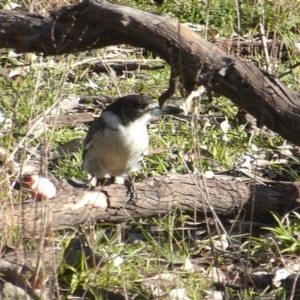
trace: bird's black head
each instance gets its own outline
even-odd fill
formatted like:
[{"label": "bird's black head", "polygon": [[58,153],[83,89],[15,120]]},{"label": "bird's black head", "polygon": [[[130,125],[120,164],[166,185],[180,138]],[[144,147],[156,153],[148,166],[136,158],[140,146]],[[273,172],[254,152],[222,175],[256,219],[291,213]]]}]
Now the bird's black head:
[{"label": "bird's black head", "polygon": [[103,113],[107,112],[111,112],[120,117],[122,124],[126,125],[131,122],[134,121],[153,108],[155,101],[148,96],[143,94],[136,94],[134,95],[128,95],[120,98],[116,100],[105,109]]}]

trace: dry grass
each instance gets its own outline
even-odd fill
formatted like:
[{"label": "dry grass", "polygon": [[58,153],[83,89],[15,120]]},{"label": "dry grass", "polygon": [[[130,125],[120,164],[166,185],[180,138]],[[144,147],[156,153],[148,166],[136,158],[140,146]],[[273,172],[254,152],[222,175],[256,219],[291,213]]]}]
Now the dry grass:
[{"label": "dry grass", "polygon": [[[186,293],[191,300],[204,296],[218,276],[212,273],[212,267],[218,268],[219,276],[233,284],[222,292],[225,299],[262,299],[262,295],[268,292],[269,297],[284,297],[279,289],[267,290],[269,283],[259,288],[248,275],[250,269],[263,266],[268,269],[269,275],[278,265],[278,261],[285,257],[281,251],[287,245],[293,249],[288,254],[298,254],[298,244],[293,235],[298,229],[290,224],[284,224],[279,221],[274,234],[279,238],[290,237],[287,244],[279,244],[277,239],[270,241],[263,238],[266,231],[241,221],[234,223],[221,222],[217,216],[200,218],[187,216],[179,210],[177,214],[140,221],[132,221],[117,227],[91,224],[57,231],[45,226],[38,236],[28,236],[24,227],[17,228],[12,219],[1,235],[2,254],[27,252],[27,268],[29,284],[39,289],[53,287],[56,299],[64,299],[76,295],[81,299],[105,299],[108,292],[120,294],[126,298],[147,299],[163,294],[162,299],[177,298],[173,294]],[[25,190],[17,191],[11,188],[30,163],[35,163],[38,171],[43,174],[53,173],[59,179],[73,177],[84,179],[85,175],[81,169],[80,151],[69,156],[54,158],[56,149],[72,139],[84,137],[88,124],[77,124],[71,127],[56,128],[53,124],[45,122],[45,116],[53,115],[54,119],[71,111],[59,106],[70,94],[106,96],[112,98],[131,93],[147,92],[156,97],[168,86],[168,69],[124,72],[120,75],[111,69],[106,73],[91,72],[90,61],[99,60],[106,66],[112,61],[123,61],[153,59],[141,49],[120,46],[66,56],[45,58],[31,54],[17,55],[10,51],[3,51],[1,57],[1,96],[0,111],[7,120],[0,125],[1,136],[0,159],[3,163],[0,175],[2,212],[5,217],[5,209],[20,208],[22,201],[33,201]],[[191,121],[173,120],[152,124],[150,128],[152,151],[162,148],[166,151],[145,158],[146,165],[140,176],[156,175],[168,172],[186,173],[189,169],[202,171],[211,170],[215,172],[229,170],[244,162],[244,155],[267,157],[283,152],[278,148],[286,143],[279,137],[269,132],[267,136],[260,129],[253,133],[240,126],[235,115],[237,110],[228,99],[213,94],[213,104],[205,92],[201,100],[201,106],[195,105]],[[179,17],[184,22],[197,22],[208,25],[201,34],[226,48],[228,52],[257,63],[259,67],[267,69],[277,75],[288,73],[281,79],[298,90],[299,73],[298,68],[288,69],[289,65],[297,63],[298,55],[293,45],[299,35],[296,13],[300,8],[290,0],[284,7],[277,1],[264,3],[265,30],[270,47],[266,47],[259,37],[258,16],[260,1],[246,1],[239,7],[232,1],[215,1],[208,6],[196,1],[166,1],[160,6],[154,6],[152,1],[130,1],[126,4]],[[29,3],[20,1],[23,9],[45,15],[55,7],[78,3],[63,1],[37,1]],[[84,250],[76,252],[76,262],[59,263],[53,259],[51,250],[55,244],[60,246],[59,254],[74,248]],[[265,168],[291,181],[298,179],[298,169],[279,164]],[[102,106],[89,102],[71,112],[88,111],[98,115]],[[221,140],[223,132],[221,125],[225,121],[232,126],[226,133],[230,141]],[[90,265],[90,249],[96,254],[94,267]],[[298,158],[291,154],[292,161],[298,166]],[[171,150],[176,147],[181,155],[175,155]],[[239,37],[232,37],[239,27]],[[293,216],[294,223],[298,222],[297,216]],[[266,170],[253,170],[259,174]],[[35,250],[34,254],[28,256],[30,250]],[[242,281],[250,281],[247,287]],[[76,244],[79,235],[81,242]]]}]

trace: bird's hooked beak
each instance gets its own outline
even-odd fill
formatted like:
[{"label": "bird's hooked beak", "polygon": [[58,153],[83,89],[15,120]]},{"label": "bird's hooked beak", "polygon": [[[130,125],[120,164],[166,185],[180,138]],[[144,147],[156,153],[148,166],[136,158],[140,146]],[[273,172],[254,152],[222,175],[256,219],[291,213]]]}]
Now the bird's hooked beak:
[{"label": "bird's hooked beak", "polygon": [[179,114],[183,112],[183,110],[178,107],[168,106],[162,108],[156,107],[150,110],[152,116],[155,117],[166,115],[175,115]]}]

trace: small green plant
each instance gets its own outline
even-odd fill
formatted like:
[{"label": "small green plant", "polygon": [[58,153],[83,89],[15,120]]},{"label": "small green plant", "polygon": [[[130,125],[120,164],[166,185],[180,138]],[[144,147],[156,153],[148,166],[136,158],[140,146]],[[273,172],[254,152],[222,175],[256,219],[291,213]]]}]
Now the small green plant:
[{"label": "small green plant", "polygon": [[[144,92],[156,98],[168,87],[170,68],[147,70],[127,71],[122,74],[93,72],[89,64],[83,64],[84,59],[101,60],[111,52],[116,59],[150,60],[156,59],[155,55],[145,55],[143,50],[136,50],[129,46],[119,46],[112,49],[99,49],[75,54],[47,57],[25,54],[14,54],[9,51],[1,51],[0,82],[1,90],[0,112],[13,123],[8,129],[0,123],[0,145],[11,151],[18,150],[15,159],[21,162],[27,158],[31,159],[36,149],[55,150],[63,144],[75,138],[84,138],[87,130],[87,125],[57,128],[48,123],[47,133],[28,132],[28,124],[45,113],[51,106],[72,94],[78,95],[107,96],[114,98],[123,95]],[[95,251],[108,258],[105,266],[101,268],[88,268],[86,263],[88,258],[80,251],[75,264],[62,263],[59,270],[59,289],[57,293],[62,297],[79,292],[81,298],[106,299],[102,287],[108,291],[116,291],[128,298],[145,299],[155,298],[150,288],[143,283],[149,278],[166,272],[185,285],[190,299],[199,299],[206,285],[198,272],[188,273],[179,266],[184,258],[203,260],[202,255],[207,238],[194,242],[186,231],[186,216],[178,210],[172,214],[139,221],[129,221],[124,227],[124,238],[120,244],[117,234],[109,234],[104,224],[96,225]],[[150,137],[150,151],[156,153],[145,157],[145,167],[140,171],[145,176],[156,176],[170,172],[184,174],[188,172],[186,165],[193,171],[198,169],[199,173],[213,168],[212,161],[226,170],[234,168],[244,152],[251,152],[251,145],[265,150],[283,145],[283,139],[276,135],[267,136],[263,134],[250,134],[245,125],[239,125],[236,117],[237,109],[231,101],[214,93],[209,97],[205,92],[196,112],[185,118],[167,118],[153,122],[149,127]],[[183,0],[163,1],[159,6],[152,0],[111,1],[150,12],[167,15],[183,22],[191,22],[209,26],[199,34],[215,29],[217,39],[231,43],[232,36],[255,43],[260,41],[258,25],[262,20],[269,38],[277,37],[284,43],[285,61],[279,64],[276,75],[286,74],[280,79],[295,91],[299,91],[300,68],[290,66],[299,63],[299,53],[294,44],[299,40],[300,24],[299,18],[300,2],[295,0],[277,1],[246,0],[242,1],[224,0],[199,1],[193,0]],[[270,240],[239,235],[236,239],[239,244],[240,254],[247,256],[249,265],[258,265],[256,253],[291,254],[300,254],[299,221],[300,214],[294,212],[282,219],[273,213],[277,226],[265,228],[274,234],[274,239]],[[86,179],[86,174],[82,171],[80,150],[72,155],[58,156],[49,160],[49,172],[62,179],[71,177]],[[7,245],[19,248],[34,248],[35,244],[31,241],[24,243],[23,228],[6,232],[1,238],[2,248]],[[34,1],[34,9],[42,15],[61,5],[68,5],[70,1],[61,0],[45,1]],[[299,180],[297,169],[299,160],[289,156],[295,165],[295,169],[283,165],[270,167],[282,173],[287,172],[291,180]],[[228,292],[237,299],[253,299],[257,291],[243,286],[239,292]],[[263,67],[266,62],[260,47],[252,52],[251,62]],[[220,124],[225,118],[232,127],[227,131],[228,141],[222,140]],[[19,199],[2,190],[0,200],[3,205]],[[220,256],[212,262],[221,265],[236,263],[232,256],[228,260]],[[129,231],[133,231],[144,238],[128,239]],[[29,1],[14,0],[27,10]],[[117,266],[114,260],[118,255],[124,262]],[[92,106],[91,113],[99,114],[99,108]],[[200,220],[195,209],[194,226]],[[204,127],[204,114],[211,125]],[[179,155],[172,155],[172,148],[178,148]],[[8,191],[10,187],[10,181],[4,176]],[[178,89],[176,95],[182,104],[182,98]],[[169,105],[179,105],[172,98]],[[63,247],[64,252],[68,246],[67,241]],[[62,115],[64,111],[58,111],[56,115]],[[4,5],[8,1],[0,1]],[[212,37],[207,33],[207,39]],[[214,223],[211,218],[208,223]]]},{"label": "small green plant", "polygon": [[278,226],[274,227],[263,227],[268,230],[274,234],[274,243],[276,243],[276,248],[282,253],[297,255],[299,255],[300,251],[300,214],[294,211],[288,215],[281,219],[277,214],[273,213],[272,214]]}]

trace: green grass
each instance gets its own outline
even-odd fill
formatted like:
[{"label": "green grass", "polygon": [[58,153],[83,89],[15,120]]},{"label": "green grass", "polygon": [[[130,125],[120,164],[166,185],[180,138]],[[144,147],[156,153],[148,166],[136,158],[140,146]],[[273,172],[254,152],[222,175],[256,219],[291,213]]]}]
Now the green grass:
[{"label": "green grass", "polygon": [[[94,226],[94,250],[109,262],[102,268],[85,268],[85,256],[79,255],[77,264],[73,266],[62,264],[59,271],[60,292],[63,298],[78,290],[87,292],[89,299],[105,299],[105,290],[113,291],[139,299],[150,299],[155,292],[147,282],[158,274],[170,274],[175,277],[165,288],[166,295],[161,299],[168,299],[168,293],[176,287],[185,287],[190,299],[198,299],[204,296],[204,291],[212,284],[199,272],[190,272],[181,268],[186,258],[198,260],[209,266],[231,266],[231,275],[236,273],[247,264],[257,267],[260,263],[255,255],[259,253],[282,255],[299,254],[299,242],[295,236],[298,231],[299,217],[296,213],[283,221],[275,215],[276,227],[265,226],[282,244],[273,244],[263,238],[249,235],[242,230],[235,232],[234,238],[238,241],[242,258],[236,257],[233,251],[229,259],[223,252],[208,253],[207,247],[218,232],[223,233],[210,219],[186,216],[180,209],[172,215],[140,221],[131,221],[122,225],[121,231],[123,235],[122,244],[118,240],[118,232],[114,227]],[[168,86],[169,66],[162,70],[131,72],[126,77],[113,74],[98,74],[91,72],[88,64],[81,64],[82,59],[106,56],[108,50],[99,49],[90,52],[46,58],[32,54],[23,54],[16,57],[7,51],[1,52],[0,83],[0,111],[12,121],[13,127],[0,126],[0,130],[7,134],[0,136],[0,144],[11,151],[16,151],[15,159],[21,161],[28,157],[27,149],[44,149],[52,153],[58,146],[76,138],[84,138],[87,129],[86,125],[78,124],[73,128],[64,127],[59,129],[50,127],[47,132],[35,130],[28,132],[28,122],[36,118],[41,118],[39,123],[44,124],[41,116],[53,106],[71,94],[82,95],[103,95],[116,98],[120,95],[135,93],[147,93],[157,98]],[[206,116],[211,126],[205,128],[203,118],[197,118],[196,113],[188,119],[180,118],[166,118],[153,122],[149,130],[151,144],[150,149],[164,151],[145,157],[145,167],[140,172],[141,177],[157,176],[171,172],[182,174],[188,173],[186,166],[193,172],[196,168],[202,172],[209,170],[230,170],[243,161],[242,157],[245,153],[264,157],[266,151],[273,153],[285,142],[281,137],[272,135],[266,136],[264,128],[253,135],[246,130],[244,125],[240,125],[236,117],[237,108],[229,99],[213,94],[212,104],[208,100],[208,95],[204,93],[202,102],[194,111]],[[274,74],[279,75],[285,73],[291,65],[299,62],[299,55],[292,46],[299,38],[299,22],[300,2],[287,0],[284,5],[270,1],[231,1],[211,0],[207,6],[200,1],[165,1],[160,7],[149,0],[142,1],[114,1],[144,10],[179,18],[183,22],[192,22],[209,26],[201,35],[213,39],[209,32],[214,29],[222,39],[230,39],[235,31],[246,40],[258,36],[258,21],[263,20],[267,32],[285,41],[287,47],[285,61],[279,61]],[[50,162],[49,170],[60,179],[73,177],[83,179],[87,178],[81,167],[81,151],[71,156],[58,158]],[[2,236],[2,245],[8,243],[20,249],[34,247],[33,239],[23,242],[21,232],[12,230],[7,237]],[[284,175],[291,181],[300,180],[297,167],[276,163],[265,168]],[[255,291],[241,284],[241,292],[226,290],[229,299],[251,299],[258,294],[265,294],[263,290]],[[299,91],[299,66],[281,80],[294,90]],[[252,55],[242,58],[255,60],[259,66],[265,65],[265,58],[260,51],[253,51]],[[66,2],[40,2],[35,6],[43,12]],[[227,119],[231,127],[227,132],[228,142],[222,141],[220,123]],[[0,200],[2,204],[11,204],[11,198],[8,192],[3,192]],[[64,248],[68,247],[68,239],[59,234],[55,237]],[[127,55],[128,59],[142,58],[139,52]],[[116,256],[123,258],[123,264],[116,266]],[[29,4],[25,1],[15,1],[27,9]],[[291,159],[298,167],[299,160],[292,155]],[[199,222],[199,226],[189,225],[192,221]],[[138,236],[133,243],[130,239],[134,234]],[[200,229],[206,232],[202,234],[194,232]],[[192,153],[189,159],[185,159],[188,152]],[[100,109],[90,104],[90,109]],[[154,281],[153,286],[157,288],[158,282]],[[61,110],[55,114],[64,114]],[[175,96],[181,97],[178,91]],[[254,146],[260,150],[255,152]]]},{"label": "green grass", "polygon": [[299,230],[299,224],[300,214],[296,212],[292,212],[294,213],[288,214],[283,220],[277,215],[273,214],[275,221],[276,219],[277,227],[266,227],[265,229],[269,230],[274,235],[274,239],[272,239],[273,246],[275,251],[280,251],[280,253],[284,254],[286,253],[290,255],[298,255],[300,251],[300,245],[298,236]]}]

